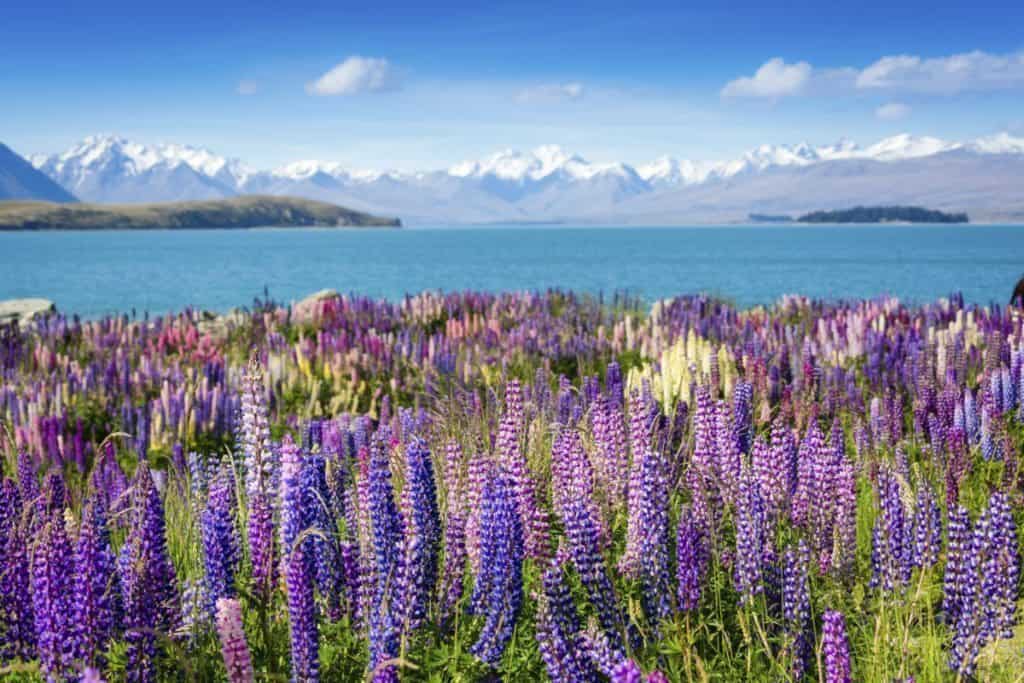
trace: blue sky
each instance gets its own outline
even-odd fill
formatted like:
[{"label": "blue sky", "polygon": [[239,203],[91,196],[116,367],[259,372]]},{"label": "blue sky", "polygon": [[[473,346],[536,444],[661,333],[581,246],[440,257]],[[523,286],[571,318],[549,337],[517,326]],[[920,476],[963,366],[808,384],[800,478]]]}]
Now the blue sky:
[{"label": "blue sky", "polygon": [[946,8],[932,2],[792,3],[783,9],[762,2],[685,7],[680,2],[563,4],[518,2],[483,9],[476,3],[318,3],[289,8],[282,3],[170,3],[9,3],[0,24],[0,139],[22,154],[59,151],[91,133],[115,133],[144,142],[177,142],[200,145],[262,168],[309,157],[369,168],[438,168],[505,149],[557,143],[594,161],[644,162],[662,154],[694,159],[728,159],[760,143],[829,143],[846,136],[865,143],[900,131],[960,140],[1005,130],[1024,135],[1024,3],[962,3]]}]

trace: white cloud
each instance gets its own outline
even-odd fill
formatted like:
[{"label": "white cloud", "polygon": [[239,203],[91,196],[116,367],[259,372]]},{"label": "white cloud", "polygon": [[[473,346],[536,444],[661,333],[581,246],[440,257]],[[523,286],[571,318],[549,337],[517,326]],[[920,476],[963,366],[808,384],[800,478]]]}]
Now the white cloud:
[{"label": "white cloud", "polygon": [[1024,52],[1007,55],[994,55],[979,51],[945,57],[925,59],[916,56],[904,55],[883,57],[860,72],[856,81],[856,87],[863,89],[881,89],[938,94],[951,94],[971,90],[990,90],[1009,89],[1024,86]]},{"label": "white cloud", "polygon": [[729,82],[722,88],[721,95],[725,97],[764,97],[775,98],[799,94],[805,87],[812,73],[812,66],[804,61],[789,65],[781,58],[773,58],[762,65],[752,77],[742,77]]},{"label": "white cloud", "polygon": [[584,94],[584,87],[582,83],[576,82],[568,82],[559,84],[546,84],[523,89],[516,97],[517,102],[524,103],[550,101],[573,101],[581,99]]},{"label": "white cloud", "polygon": [[397,88],[400,80],[387,59],[357,56],[350,56],[307,86],[307,93],[314,95],[328,96],[337,95],[353,95],[370,92],[378,92]]},{"label": "white cloud", "polygon": [[893,121],[901,120],[907,117],[911,113],[911,108],[907,105],[897,102],[891,102],[878,107],[875,111],[876,117],[882,120]]},{"label": "white cloud", "polygon": [[738,78],[726,84],[721,94],[727,96],[778,98],[784,96],[801,94],[816,95],[861,92],[896,92],[939,95],[951,95],[968,91],[985,91],[1024,88],[1024,52],[998,55],[975,51],[928,59],[911,55],[884,56],[863,69],[854,67],[818,68],[804,62],[788,64],[779,58],[771,59],[759,68],[754,76]]},{"label": "white cloud", "polygon": [[245,96],[257,94],[259,87],[258,83],[252,80],[243,80],[238,83],[236,90],[237,94]]}]

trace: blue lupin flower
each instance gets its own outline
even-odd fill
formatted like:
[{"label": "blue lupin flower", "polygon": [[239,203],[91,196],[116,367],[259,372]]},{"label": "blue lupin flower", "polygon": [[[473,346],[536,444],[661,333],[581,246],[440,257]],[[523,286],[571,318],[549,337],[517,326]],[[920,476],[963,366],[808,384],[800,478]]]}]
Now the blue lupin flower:
[{"label": "blue lupin flower", "polygon": [[472,599],[473,612],[484,616],[483,626],[476,642],[471,646],[470,651],[480,660],[493,667],[497,666],[511,638],[523,597],[522,565],[525,551],[522,525],[519,518],[513,481],[502,469],[492,474],[484,490],[481,513],[480,536],[481,567],[476,579]]}]

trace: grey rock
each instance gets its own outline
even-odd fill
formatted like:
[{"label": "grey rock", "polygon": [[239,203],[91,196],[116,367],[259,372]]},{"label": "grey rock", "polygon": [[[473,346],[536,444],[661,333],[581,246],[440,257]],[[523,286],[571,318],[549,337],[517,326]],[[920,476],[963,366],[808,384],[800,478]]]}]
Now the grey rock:
[{"label": "grey rock", "polygon": [[25,298],[0,301],[0,324],[18,323],[23,328],[37,316],[44,315],[55,312],[56,308],[52,301],[41,298]]}]

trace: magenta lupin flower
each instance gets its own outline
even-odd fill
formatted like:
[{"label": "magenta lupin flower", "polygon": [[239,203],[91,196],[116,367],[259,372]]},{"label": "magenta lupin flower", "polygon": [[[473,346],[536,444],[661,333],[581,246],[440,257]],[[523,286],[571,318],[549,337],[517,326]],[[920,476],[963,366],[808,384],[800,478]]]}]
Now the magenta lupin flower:
[{"label": "magenta lupin flower", "polygon": [[221,649],[229,683],[252,683],[255,677],[250,653],[244,630],[241,605],[236,598],[220,598],[216,604],[216,628],[221,644]]},{"label": "magenta lupin flower", "polygon": [[506,385],[505,402],[505,410],[501,419],[496,446],[500,462],[511,478],[514,487],[517,508],[525,538],[527,556],[536,559],[545,559],[550,552],[550,545],[548,523],[546,513],[537,503],[536,485],[522,449],[524,426],[522,391],[518,380],[513,379]]}]

